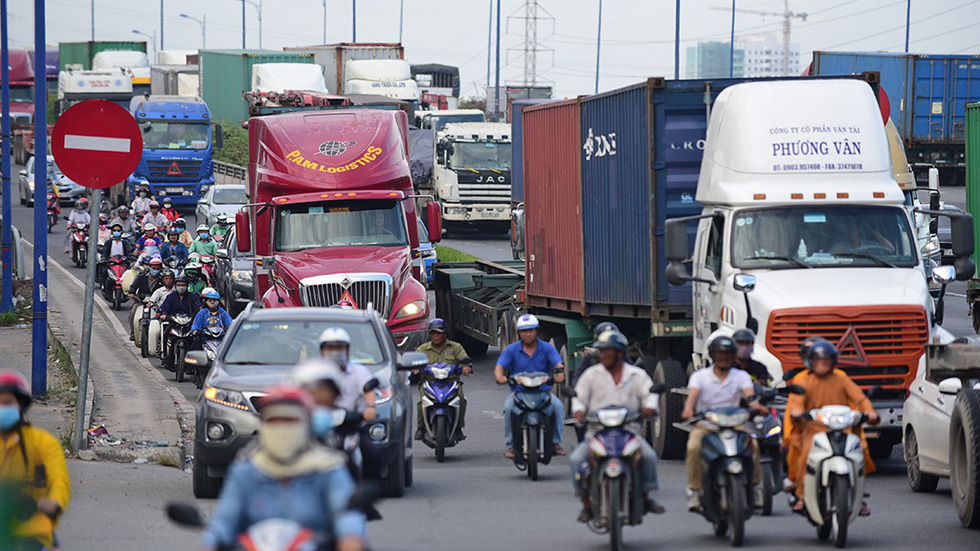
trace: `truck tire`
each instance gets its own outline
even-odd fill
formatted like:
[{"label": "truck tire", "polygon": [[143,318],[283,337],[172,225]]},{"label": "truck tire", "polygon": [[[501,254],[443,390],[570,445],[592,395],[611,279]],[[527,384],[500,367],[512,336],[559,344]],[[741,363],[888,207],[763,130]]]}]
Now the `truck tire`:
[{"label": "truck tire", "polygon": [[487,353],[489,348],[489,344],[468,335],[462,334],[461,337],[460,343],[464,348],[469,356],[472,358],[477,358],[485,356]]},{"label": "truck tire", "polygon": [[980,528],[980,391],[972,390],[964,390],[959,392],[956,398],[950,424],[950,479],[953,501],[962,525],[968,528]]},{"label": "truck tire", "polygon": [[655,383],[662,383],[667,387],[667,391],[660,396],[660,414],[655,421],[652,444],[657,452],[659,457],[663,459],[680,459],[684,457],[686,452],[687,432],[674,428],[673,423],[681,421],[681,414],[684,403],[684,396],[671,392],[672,389],[685,387],[687,383],[687,377],[684,369],[678,361],[670,359],[658,362],[654,372],[653,379]]}]

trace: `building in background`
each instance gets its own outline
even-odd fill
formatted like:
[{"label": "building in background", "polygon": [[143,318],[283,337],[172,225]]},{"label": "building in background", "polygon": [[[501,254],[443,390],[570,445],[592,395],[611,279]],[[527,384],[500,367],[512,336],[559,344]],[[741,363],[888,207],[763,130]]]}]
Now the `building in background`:
[{"label": "building in background", "polygon": [[[734,55],[733,78],[750,78],[799,75],[801,70],[800,47],[796,44],[791,44],[789,71],[787,75],[783,75],[783,52],[782,43],[772,35],[758,36],[745,36],[737,40]],[[712,41],[699,43],[686,49],[685,64],[685,78],[696,79],[729,77],[729,63],[730,49],[729,42]]]}]

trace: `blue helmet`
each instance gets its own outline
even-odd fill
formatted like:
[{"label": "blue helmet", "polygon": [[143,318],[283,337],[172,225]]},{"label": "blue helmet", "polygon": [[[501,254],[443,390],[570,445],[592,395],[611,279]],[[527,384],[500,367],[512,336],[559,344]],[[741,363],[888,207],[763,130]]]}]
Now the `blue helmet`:
[{"label": "blue helmet", "polygon": [[202,299],[211,299],[220,300],[220,296],[218,292],[214,288],[210,287],[205,287],[202,291],[201,295]]},{"label": "blue helmet", "polygon": [[439,318],[433,318],[429,323],[428,328],[428,332],[432,332],[447,333],[447,324],[443,319]]},{"label": "blue helmet", "polygon": [[817,337],[806,350],[804,356],[804,363],[808,369],[812,369],[812,363],[814,359],[821,358],[831,359],[832,367],[836,367],[840,353],[835,346],[825,339]]}]

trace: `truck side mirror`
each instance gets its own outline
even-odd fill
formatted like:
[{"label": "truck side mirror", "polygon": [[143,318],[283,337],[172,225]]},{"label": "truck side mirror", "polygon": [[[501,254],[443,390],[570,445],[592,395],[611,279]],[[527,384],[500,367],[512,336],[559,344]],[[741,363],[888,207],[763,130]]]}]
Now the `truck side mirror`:
[{"label": "truck side mirror", "polygon": [[214,149],[222,149],[223,145],[223,127],[219,124],[214,124],[213,133],[213,143]]},{"label": "truck side mirror", "polygon": [[689,254],[689,250],[686,228],[686,220],[666,220],[665,239],[665,250],[667,260],[671,262],[682,262],[686,260]]},{"label": "truck side mirror", "polygon": [[426,226],[428,230],[428,236],[429,242],[434,243],[441,241],[442,233],[442,229],[441,208],[440,203],[431,201],[426,203],[427,222]]},{"label": "truck side mirror", "polygon": [[956,269],[956,280],[965,281],[973,277],[975,270],[975,265],[971,258],[974,251],[974,238],[973,217],[969,214],[962,214],[950,218],[953,254],[956,258],[954,265]]},{"label": "truck side mirror", "polygon": [[251,234],[250,221],[247,212],[242,211],[237,213],[236,214],[235,219],[236,241],[236,245],[239,252],[248,253],[251,249]]},{"label": "truck side mirror", "polygon": [[735,274],[733,285],[736,290],[746,293],[753,291],[756,285],[757,280],[755,275],[749,274]]}]

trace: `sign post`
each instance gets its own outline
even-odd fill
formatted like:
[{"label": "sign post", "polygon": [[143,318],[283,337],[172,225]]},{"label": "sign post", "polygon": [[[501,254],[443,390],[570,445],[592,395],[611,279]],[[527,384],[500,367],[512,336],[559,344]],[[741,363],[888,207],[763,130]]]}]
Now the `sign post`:
[{"label": "sign post", "polygon": [[2,121],[0,121],[0,137],[2,137],[2,156],[0,162],[2,166],[2,191],[3,199],[2,214],[3,222],[2,245],[0,245],[0,260],[2,260],[2,278],[0,290],[0,313],[14,309],[12,290],[13,277],[12,262],[12,252],[13,240],[12,236],[11,183],[10,167],[11,155],[10,101],[9,86],[9,64],[7,14],[7,0],[0,0],[0,32],[2,43],[0,47],[0,99],[2,103]]},{"label": "sign post", "polygon": [[[45,396],[47,389],[47,292],[48,236],[47,189],[48,174],[47,151],[47,87],[39,84],[34,87],[34,128],[35,156],[40,158],[34,165],[35,190],[34,195],[34,239],[33,288],[32,343],[32,396],[37,397]],[[36,51],[34,72],[41,83],[46,75],[45,4],[44,0],[35,0],[34,24],[35,52]],[[3,198],[9,202],[9,195]]]},{"label": "sign post", "polygon": [[85,403],[90,358],[92,318],[94,306],[95,278],[97,266],[98,224],[103,189],[125,180],[138,164],[143,146],[140,130],[132,115],[121,106],[105,100],[87,100],[71,107],[60,117],[52,132],[52,152],[63,173],[82,186],[94,189],[90,206],[90,223],[82,338],[79,366],[79,379],[74,432],[72,441],[74,452],[83,446]]}]

